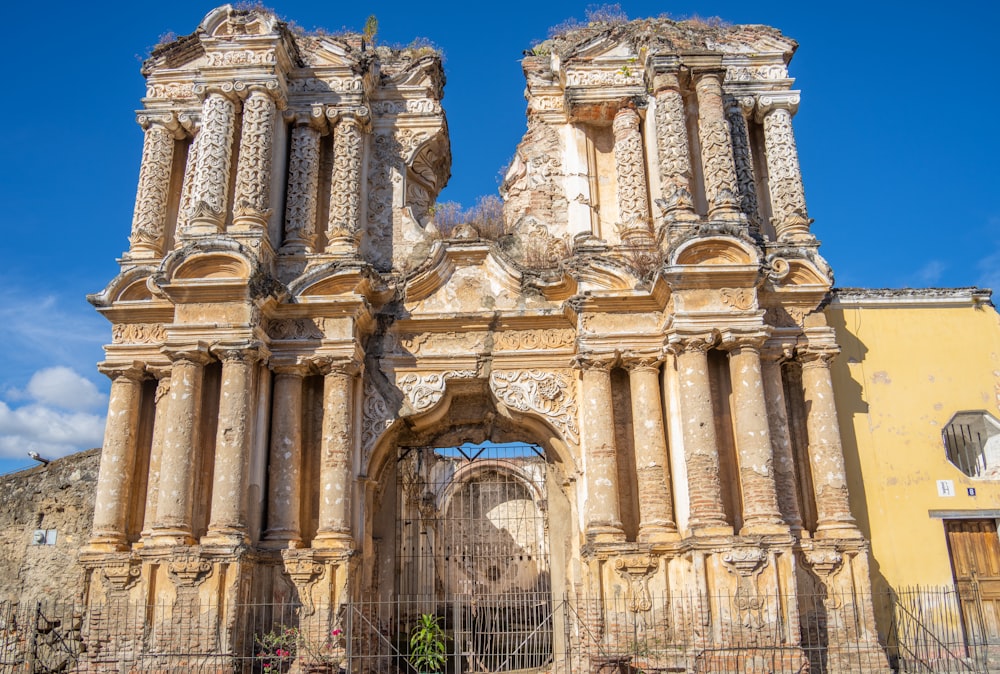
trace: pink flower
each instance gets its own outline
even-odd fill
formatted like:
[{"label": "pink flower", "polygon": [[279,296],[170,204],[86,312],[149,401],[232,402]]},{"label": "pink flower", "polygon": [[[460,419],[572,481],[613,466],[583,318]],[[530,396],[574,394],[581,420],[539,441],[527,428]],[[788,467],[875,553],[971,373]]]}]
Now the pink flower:
[{"label": "pink flower", "polygon": [[331,633],[332,636],[339,636],[342,632],[342,630],[338,629],[334,629]]}]

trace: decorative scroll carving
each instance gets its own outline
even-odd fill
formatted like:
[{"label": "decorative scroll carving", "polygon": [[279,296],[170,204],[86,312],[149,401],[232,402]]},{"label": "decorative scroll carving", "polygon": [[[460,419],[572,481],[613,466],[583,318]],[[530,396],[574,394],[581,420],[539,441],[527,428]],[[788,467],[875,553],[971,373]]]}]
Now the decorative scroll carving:
[{"label": "decorative scroll carving", "polygon": [[639,117],[635,109],[625,108],[617,113],[613,121],[614,147],[618,186],[618,203],[621,226],[620,236],[625,240],[641,237],[649,232],[648,195],[645,176],[642,139],[639,130]]},{"label": "decorative scroll carving", "polygon": [[732,132],[734,159],[741,209],[755,229],[760,230],[760,221],[758,213],[758,204],[753,169],[753,159],[746,113],[753,110],[754,100],[751,96],[740,99],[733,97],[726,97],[726,113]]},{"label": "decorative scroll carving", "polygon": [[374,134],[372,141],[373,155],[369,170],[368,203],[368,233],[369,253],[374,264],[380,268],[386,268],[390,265],[391,251],[390,237],[392,224],[391,220],[392,202],[392,177],[394,170],[400,166],[400,145],[390,131],[379,131]]},{"label": "decorative scroll carving", "polygon": [[152,344],[161,343],[166,340],[166,332],[161,324],[145,323],[138,324],[115,324],[112,328],[112,343],[139,344]]},{"label": "decorative scroll carving", "polygon": [[179,233],[185,232],[189,224],[190,216],[194,209],[194,196],[195,176],[197,167],[201,134],[197,131],[189,146],[181,190],[181,198],[178,210],[176,228]]},{"label": "decorative scroll carving", "polygon": [[244,105],[235,191],[235,215],[250,218],[257,226],[263,226],[270,215],[270,187],[275,114],[276,110],[275,102],[267,92],[260,90],[255,90],[250,93]]},{"label": "decorative scroll carving", "polygon": [[638,556],[636,557],[618,558],[614,564],[614,568],[623,578],[626,582],[626,604],[631,611],[635,613],[649,611],[652,607],[652,600],[648,586],[649,578],[656,568],[655,560],[647,556]]},{"label": "decorative scroll carving", "polygon": [[567,72],[567,86],[643,86],[643,76],[641,68],[623,68],[612,70],[571,70]]},{"label": "decorative scroll carving", "polygon": [[302,318],[304,319],[296,319],[276,320],[269,323],[268,330],[269,334],[274,340],[322,339],[325,335],[315,319]]},{"label": "decorative scroll carving", "polygon": [[273,51],[233,50],[228,51],[214,52],[208,54],[208,66],[264,65],[272,65],[276,63],[276,57]]},{"label": "decorative scroll carving", "polygon": [[328,240],[331,244],[338,240],[346,240],[353,245],[359,228],[360,202],[360,186],[362,155],[362,135],[360,122],[352,116],[346,116],[339,121],[334,130],[334,162],[330,196],[329,224],[327,234]]},{"label": "decorative scroll carving", "polygon": [[748,577],[752,575],[765,565],[767,557],[766,553],[763,549],[756,547],[735,547],[722,555],[722,561],[733,571],[743,577]]},{"label": "decorative scroll carving", "polygon": [[129,559],[126,563],[107,566],[102,569],[102,574],[111,587],[112,591],[119,592],[123,591],[135,582],[141,575],[141,564]]},{"label": "decorative scroll carving", "polygon": [[294,127],[291,136],[285,216],[285,240],[283,248],[300,247],[307,251],[311,251],[314,245],[320,165],[320,131],[308,125],[302,124]]},{"label": "decorative scroll carving", "polygon": [[413,99],[402,101],[398,100],[394,101],[375,101],[371,106],[373,114],[379,115],[410,114],[441,114],[442,109],[438,101],[431,99]]},{"label": "decorative scroll carving", "polygon": [[474,378],[477,374],[475,370],[465,370],[421,375],[413,373],[405,375],[397,380],[397,385],[404,395],[412,412],[417,413],[430,409],[440,401],[445,392],[447,380],[454,378]]},{"label": "decorative scroll carving", "polygon": [[787,79],[788,75],[786,66],[773,64],[772,65],[754,66],[731,66],[726,69],[725,78],[726,82],[765,80],[774,80]]},{"label": "decorative scroll carving", "polygon": [[539,414],[560,431],[566,440],[575,443],[579,442],[579,429],[577,423],[577,406],[570,384],[562,375],[550,372],[527,370],[520,371],[495,371],[491,373],[490,383],[491,389],[496,397],[508,407],[523,412]]},{"label": "decorative scroll carving", "polygon": [[779,239],[786,240],[809,236],[809,225],[811,221],[808,217],[797,152],[791,123],[792,113],[787,107],[773,106],[770,99],[762,97],[759,102],[764,112],[763,123],[768,180],[772,203],[772,222]]},{"label": "decorative scroll carving", "polygon": [[130,240],[132,253],[146,253],[156,256],[162,255],[169,197],[169,190],[174,150],[175,131],[179,127],[172,115],[163,118],[141,115],[139,120],[145,129],[142,159]]},{"label": "decorative scroll carving", "polygon": [[175,584],[180,587],[194,587],[201,583],[212,572],[212,566],[208,561],[193,556],[168,563],[168,574]]},{"label": "decorative scroll carving", "polygon": [[723,288],[719,291],[722,304],[737,310],[744,311],[751,309],[754,304],[755,293],[751,289],[745,288]]},{"label": "decorative scroll carving", "polygon": [[719,81],[719,73],[703,73],[698,79],[696,86],[699,109],[699,133],[704,171],[706,197],[709,203],[710,215],[735,213],[737,204],[737,182],[733,158],[733,151],[729,126],[724,114],[721,85]]},{"label": "decorative scroll carving", "polygon": [[683,99],[679,91],[673,88],[667,88],[657,92],[655,113],[658,166],[664,210],[669,214],[681,212],[692,215],[694,211],[693,200],[690,190],[692,171],[690,162],[688,133],[685,121],[685,111]]},{"label": "decorative scroll carving", "polygon": [[363,393],[362,450],[363,460],[362,467],[366,466],[375,443],[382,434],[392,423],[395,417],[390,413],[388,404],[378,387],[367,377],[364,382]]},{"label": "decorative scroll carving", "polygon": [[841,553],[832,549],[824,548],[824,549],[803,550],[804,557],[811,569],[825,579],[829,578],[841,565],[843,561],[843,557]]},{"label": "decorative scroll carving", "polygon": [[298,591],[299,597],[302,602],[305,615],[312,615],[315,610],[312,594],[312,587],[320,578],[324,570],[323,565],[306,558],[293,558],[285,560],[284,569],[284,574],[288,576]]},{"label": "decorative scroll carving", "polygon": [[510,330],[497,334],[494,343],[494,348],[499,351],[546,350],[561,348],[572,345],[575,339],[575,331],[569,327],[565,329],[533,330]]},{"label": "decorative scroll carving", "polygon": [[360,93],[364,91],[364,84],[361,78],[304,78],[290,80],[288,85],[290,92],[295,93],[315,92]]},{"label": "decorative scroll carving", "polygon": [[147,87],[146,98],[175,99],[188,99],[194,97],[193,86],[191,83],[161,83],[157,84],[149,84]]},{"label": "decorative scroll carving", "polygon": [[202,116],[203,124],[200,136],[198,152],[198,161],[194,177],[193,210],[191,220],[207,220],[219,226],[226,207],[231,163],[231,153],[234,129],[234,119],[236,107],[233,101],[219,93],[210,93],[204,102]]}]

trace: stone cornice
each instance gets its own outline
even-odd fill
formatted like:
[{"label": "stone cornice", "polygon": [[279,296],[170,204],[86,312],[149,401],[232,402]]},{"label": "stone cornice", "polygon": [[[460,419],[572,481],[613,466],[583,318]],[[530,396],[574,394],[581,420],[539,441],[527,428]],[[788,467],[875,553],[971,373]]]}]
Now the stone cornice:
[{"label": "stone cornice", "polygon": [[900,289],[884,288],[873,289],[859,288],[834,288],[831,292],[831,300],[828,306],[834,309],[865,308],[961,307],[970,307],[993,306],[991,299],[992,289],[974,287],[960,288],[904,288]]}]

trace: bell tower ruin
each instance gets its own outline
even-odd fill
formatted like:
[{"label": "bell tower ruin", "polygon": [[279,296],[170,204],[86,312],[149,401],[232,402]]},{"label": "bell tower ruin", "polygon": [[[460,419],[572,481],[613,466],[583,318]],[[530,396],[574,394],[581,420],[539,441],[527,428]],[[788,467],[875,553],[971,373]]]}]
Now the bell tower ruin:
[{"label": "bell tower ruin", "polygon": [[[645,621],[683,603],[685,620],[670,625],[678,644],[657,646],[662,657],[716,671],[743,671],[739,652],[764,647],[779,651],[776,668],[796,672],[814,657],[801,645],[807,625],[822,625],[825,645],[852,644],[849,657],[824,661],[824,671],[876,671],[884,668],[871,609],[867,546],[851,515],[829,369],[839,347],[820,310],[833,281],[810,227],[791,122],[800,100],[786,69],[797,44],[774,29],[652,19],[572,29],[538,45],[524,59],[528,128],[502,186],[503,214],[499,234],[473,221],[449,230],[436,221],[433,206],[451,171],[441,59],[433,50],[376,48],[361,36],[296,35],[267,10],[212,10],[195,32],[156,49],[143,67],[148,89],[138,116],[145,135],[131,238],[118,276],[90,300],[113,325],[101,370],[113,380],[92,535],[82,554],[92,670],[115,669],[125,659],[139,669],[196,662],[194,654],[213,654],[234,669],[255,647],[251,628],[262,606],[293,606],[301,628],[330,633],[355,615],[350,671],[380,671],[379,641],[396,645],[416,614],[440,614],[453,631],[462,671],[598,670],[614,659],[598,648],[575,648],[571,666],[557,656],[572,631],[549,619],[547,655],[516,660],[481,648],[481,629],[460,638],[460,614],[521,604],[556,615],[559,602],[575,602],[591,633],[608,640],[622,621]],[[102,633],[102,625],[127,625],[131,633]],[[362,622],[381,626],[364,638]]]}]

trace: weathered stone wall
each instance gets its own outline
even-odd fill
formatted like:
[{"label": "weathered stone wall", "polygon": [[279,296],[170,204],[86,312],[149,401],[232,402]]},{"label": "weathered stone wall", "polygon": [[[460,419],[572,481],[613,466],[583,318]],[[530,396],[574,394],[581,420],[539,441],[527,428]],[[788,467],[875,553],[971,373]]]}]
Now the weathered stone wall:
[{"label": "weathered stone wall", "polygon": [[[41,601],[68,601],[76,599],[82,595],[83,571],[77,560],[77,552],[88,536],[93,518],[95,490],[100,460],[100,449],[92,449],[27,470],[0,477],[0,600]],[[55,530],[55,545],[33,544],[33,537],[38,529]]]}]

